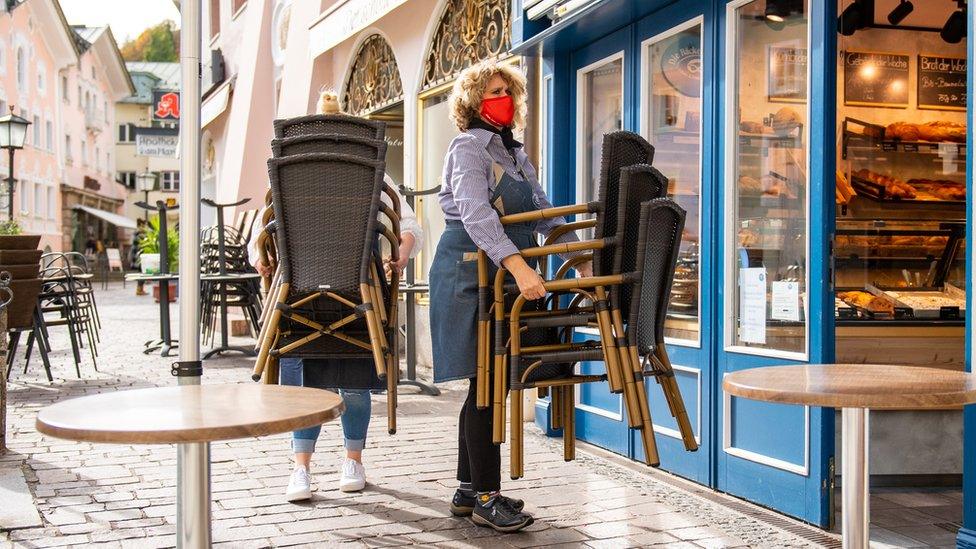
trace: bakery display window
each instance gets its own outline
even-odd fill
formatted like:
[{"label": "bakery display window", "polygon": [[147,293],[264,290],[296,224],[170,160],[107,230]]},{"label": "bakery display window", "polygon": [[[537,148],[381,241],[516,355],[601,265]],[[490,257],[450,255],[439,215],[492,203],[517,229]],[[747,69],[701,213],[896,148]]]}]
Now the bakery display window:
[{"label": "bakery display window", "polygon": [[702,103],[702,21],[700,17],[677,26],[644,42],[642,61],[644,66],[642,88],[643,114],[642,133],[655,148],[654,164],[668,179],[668,195],[687,211],[685,228],[674,278],[665,327],[665,336],[673,343],[699,344],[700,322],[699,292],[700,286],[699,262],[700,222]]},{"label": "bakery display window", "polygon": [[578,141],[578,203],[598,200],[600,168],[600,157],[602,153],[602,139],[605,134],[622,129],[623,87],[623,52],[578,70],[577,84],[579,137]]},{"label": "bakery display window", "polygon": [[782,21],[774,22],[765,17],[770,2],[755,0],[730,8],[727,115],[726,192],[726,316],[735,320],[727,325],[726,341],[733,351],[799,358],[806,354],[806,316],[804,299],[807,285],[807,172],[808,21],[803,3],[785,13]]}]

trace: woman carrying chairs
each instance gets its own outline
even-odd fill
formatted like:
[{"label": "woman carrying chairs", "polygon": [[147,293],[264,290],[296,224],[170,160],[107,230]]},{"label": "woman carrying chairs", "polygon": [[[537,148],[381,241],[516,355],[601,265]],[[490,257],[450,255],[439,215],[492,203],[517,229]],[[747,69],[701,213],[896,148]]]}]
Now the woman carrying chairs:
[{"label": "woman carrying chairs", "polygon": [[[500,495],[500,447],[494,443],[492,410],[477,407],[476,365],[486,343],[479,338],[479,279],[489,275],[478,270],[478,249],[485,250],[493,265],[483,267],[487,272],[501,266],[511,273],[522,295],[531,300],[545,296],[544,281],[535,270],[534,259],[524,260],[518,250],[536,246],[535,233],[548,235],[565,222],[560,218],[502,226],[499,217],[551,207],[521,144],[512,137],[512,130],[523,125],[525,110],[525,77],[508,65],[485,62],[467,69],[459,76],[449,100],[452,119],[462,133],[451,142],[445,161],[442,190],[438,198],[448,224],[439,242],[430,272],[430,315],[435,382],[468,378],[469,390],[459,416],[457,477],[460,483],[450,506],[456,516],[471,516],[473,522],[502,531],[517,531],[531,524],[534,519],[523,511],[523,502]],[[571,231],[561,236],[560,242],[577,240]],[[589,265],[579,265],[580,272],[589,274]]]},{"label": "woman carrying chairs", "polygon": [[[354,188],[331,208],[332,219],[324,216],[302,230],[313,231],[331,243],[314,252],[309,246],[295,248],[274,237],[295,231],[299,225],[289,214],[286,202],[279,211],[278,196],[289,195],[288,166],[315,161],[324,171],[329,164],[325,156],[340,157],[349,166],[355,159],[376,167],[382,181],[377,189],[364,189],[367,195],[375,198],[381,224],[374,213],[370,234],[381,233],[385,238],[371,238],[364,273],[355,272],[353,278],[370,284],[363,292],[371,297],[370,305],[376,324],[370,334],[363,334],[358,320],[323,304],[321,298],[305,303],[288,300],[289,305],[266,308],[260,342],[268,342],[259,358],[258,368],[273,355],[280,356],[278,382],[287,385],[300,385],[338,389],[347,409],[341,417],[345,441],[346,457],[342,465],[339,487],[341,491],[360,491],[365,485],[365,470],[361,462],[371,414],[371,391],[387,389],[391,434],[395,429],[395,412],[399,362],[396,340],[396,285],[400,273],[421,245],[423,236],[413,211],[399,195],[382,167],[386,148],[382,124],[340,114],[336,95],[324,90],[320,96],[319,115],[276,122],[275,157],[269,164],[272,174],[274,203],[259,218],[265,227],[274,219],[286,226],[271,225],[276,231],[253,231],[251,261],[264,277],[272,295],[282,295],[282,268],[291,268],[288,278],[294,295],[297,271],[306,269],[309,262],[345,263],[354,242],[343,230],[349,208],[362,208],[353,204]],[[285,333],[275,336],[267,328],[278,323],[273,317],[286,309],[312,305],[313,314],[306,317],[317,324],[305,338],[324,332],[317,340],[331,340],[352,353],[337,349],[311,351],[295,345],[300,339]],[[285,494],[288,502],[311,498],[310,462],[320,430],[318,426],[293,433],[295,467]],[[327,292],[357,311],[365,311],[366,300],[340,294],[335,284]],[[369,353],[359,343],[371,343],[373,331],[386,336],[382,344],[373,340]],[[302,327],[301,313],[292,316],[291,329]],[[373,364],[386,364],[382,379]],[[383,345],[386,349],[381,357],[369,354]],[[290,249],[293,256],[301,248],[304,257],[288,257]],[[350,178],[346,183],[351,188],[358,182]],[[266,378],[274,374],[271,370],[265,370]],[[390,258],[379,264],[384,253]],[[390,244],[382,251],[379,243]],[[332,162],[335,169],[347,170]],[[322,198],[313,194],[310,201]],[[339,277],[333,270],[328,276]],[[322,213],[330,209],[323,204]]]}]

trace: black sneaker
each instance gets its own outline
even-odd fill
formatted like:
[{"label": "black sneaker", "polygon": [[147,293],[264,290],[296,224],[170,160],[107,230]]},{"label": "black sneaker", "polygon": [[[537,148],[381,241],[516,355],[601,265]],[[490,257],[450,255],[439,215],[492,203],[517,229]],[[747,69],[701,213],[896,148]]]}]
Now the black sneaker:
[{"label": "black sneaker", "polygon": [[[459,517],[466,517],[471,516],[476,504],[476,494],[474,491],[467,493],[459,489],[457,489],[454,495],[450,506],[450,510],[453,515]],[[519,499],[511,498],[501,495],[499,497],[507,501],[512,508],[518,512],[522,511],[524,507],[524,501]]]},{"label": "black sneaker", "polygon": [[531,516],[514,509],[509,498],[498,496],[489,498],[486,494],[478,497],[470,519],[477,525],[488,527],[500,532],[516,532],[532,524],[535,520]]}]

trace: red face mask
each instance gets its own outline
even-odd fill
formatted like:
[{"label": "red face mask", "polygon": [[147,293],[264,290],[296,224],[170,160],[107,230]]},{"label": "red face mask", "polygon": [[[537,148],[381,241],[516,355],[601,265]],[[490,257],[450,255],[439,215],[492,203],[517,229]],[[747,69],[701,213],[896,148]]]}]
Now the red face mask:
[{"label": "red face mask", "polygon": [[515,110],[515,106],[511,96],[505,95],[483,100],[481,104],[480,115],[486,121],[497,126],[507,127],[511,125],[514,118]]}]

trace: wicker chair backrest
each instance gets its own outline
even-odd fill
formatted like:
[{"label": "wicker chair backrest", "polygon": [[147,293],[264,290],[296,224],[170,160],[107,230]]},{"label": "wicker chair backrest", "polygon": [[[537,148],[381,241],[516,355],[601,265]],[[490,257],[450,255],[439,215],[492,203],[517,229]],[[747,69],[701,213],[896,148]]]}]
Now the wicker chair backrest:
[{"label": "wicker chair backrest", "polygon": [[[654,149],[641,135],[627,131],[617,131],[605,135],[603,141],[599,196],[602,210],[598,213],[594,236],[600,238],[615,235],[617,231],[620,176],[620,170],[625,167],[640,164],[652,164]],[[594,255],[594,275],[601,275],[610,273],[613,266],[613,253],[609,250],[595,250]]]},{"label": "wicker chair backrest", "polygon": [[685,220],[685,211],[672,200],[660,198],[643,203],[641,208],[640,227],[640,239],[637,255],[637,280],[634,284],[627,330],[628,343],[637,346],[639,356],[645,356],[663,344],[665,319]]},{"label": "wicker chair backrest", "polygon": [[375,160],[385,160],[387,145],[383,140],[337,134],[310,134],[300,136],[277,139],[272,140],[272,149],[274,157],[279,157],[309,153],[321,153],[344,154]]},{"label": "wicker chair backrest", "polygon": [[287,119],[274,120],[275,138],[282,138],[313,134],[336,134],[382,140],[385,136],[385,122],[370,120],[343,114],[333,114],[329,115],[310,115]]},{"label": "wicker chair backrest", "polygon": [[[613,256],[613,265],[612,274],[626,273],[637,270],[637,253],[641,234],[639,224],[642,206],[647,201],[667,197],[668,179],[654,167],[644,164],[634,165],[621,169],[620,196],[617,215],[618,226],[615,249],[608,253]],[[611,286],[610,295],[612,307],[621,309],[622,318],[628,318],[631,302],[632,286],[628,284],[617,286]]]},{"label": "wicker chair backrest", "polygon": [[291,284],[291,295],[307,294],[328,285],[332,291],[348,299],[360,301],[359,284],[367,280],[368,265],[376,237],[377,217],[385,163],[352,156],[321,153],[311,153],[268,160],[275,215],[277,251],[283,282]]}]

